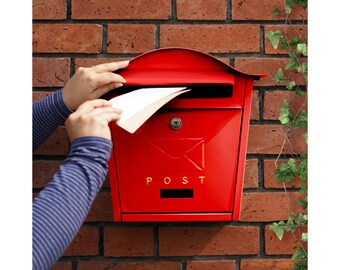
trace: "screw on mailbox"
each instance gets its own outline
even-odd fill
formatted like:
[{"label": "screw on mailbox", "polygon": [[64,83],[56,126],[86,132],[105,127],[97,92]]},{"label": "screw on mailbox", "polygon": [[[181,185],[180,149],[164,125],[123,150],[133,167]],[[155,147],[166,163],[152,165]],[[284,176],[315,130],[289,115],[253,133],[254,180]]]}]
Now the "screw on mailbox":
[{"label": "screw on mailbox", "polygon": [[182,124],[182,120],[180,118],[176,117],[174,118],[172,118],[170,122],[170,125],[172,129],[176,130],[181,128]]}]

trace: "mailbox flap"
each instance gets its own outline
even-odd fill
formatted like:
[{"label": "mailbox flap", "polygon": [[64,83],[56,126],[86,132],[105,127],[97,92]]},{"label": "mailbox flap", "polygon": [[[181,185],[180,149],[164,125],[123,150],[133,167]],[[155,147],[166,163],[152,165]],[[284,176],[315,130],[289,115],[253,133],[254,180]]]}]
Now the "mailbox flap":
[{"label": "mailbox flap", "polygon": [[258,80],[262,75],[255,75],[243,73],[238,71],[217,58],[209,54],[191,49],[181,48],[163,48],[144,53],[130,60],[128,67],[116,72],[125,78],[127,82],[125,85],[181,85],[204,84],[225,84],[234,85],[234,75],[239,74],[251,77]]}]

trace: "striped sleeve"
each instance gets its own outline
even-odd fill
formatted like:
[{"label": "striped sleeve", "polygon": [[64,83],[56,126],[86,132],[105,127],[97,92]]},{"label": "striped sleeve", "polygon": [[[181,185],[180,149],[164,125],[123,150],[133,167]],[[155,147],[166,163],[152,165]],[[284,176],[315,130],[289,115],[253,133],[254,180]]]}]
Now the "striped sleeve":
[{"label": "striped sleeve", "polygon": [[62,97],[62,90],[60,89],[54,93],[32,104],[34,105],[32,110],[33,114],[32,118],[33,124],[32,128],[33,132],[33,151],[39,148],[58,127],[63,124],[66,119],[72,112],[65,104]]},{"label": "striped sleeve", "polygon": [[107,173],[108,167],[107,163],[109,158],[112,147],[112,142],[106,139],[97,137],[81,137],[74,140],[71,145],[69,155],[63,164],[55,174],[50,182],[40,193],[33,203],[33,233],[32,237],[33,249],[33,269],[50,269],[63,253],[76,235],[88,213],[92,203],[104,180]]}]

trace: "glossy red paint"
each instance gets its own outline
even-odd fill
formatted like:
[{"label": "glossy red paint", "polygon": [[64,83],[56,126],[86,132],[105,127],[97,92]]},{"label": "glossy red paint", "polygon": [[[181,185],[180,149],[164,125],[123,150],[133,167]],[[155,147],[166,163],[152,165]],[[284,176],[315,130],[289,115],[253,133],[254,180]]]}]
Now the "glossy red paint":
[{"label": "glossy red paint", "polygon": [[[139,129],[132,135],[114,124],[110,125],[114,145],[109,165],[109,172],[115,221],[221,221],[240,220],[240,214],[244,172],[248,136],[253,79],[260,79],[263,75],[246,74],[238,71],[209,54],[189,49],[179,48],[164,48],[145,53],[131,60],[128,68],[118,71],[127,81],[124,87],[109,96],[120,94],[142,87],[153,86],[186,86],[192,89],[188,94],[180,95],[158,111]],[[175,118],[180,119],[182,126],[178,129],[173,129],[169,123]]]}]

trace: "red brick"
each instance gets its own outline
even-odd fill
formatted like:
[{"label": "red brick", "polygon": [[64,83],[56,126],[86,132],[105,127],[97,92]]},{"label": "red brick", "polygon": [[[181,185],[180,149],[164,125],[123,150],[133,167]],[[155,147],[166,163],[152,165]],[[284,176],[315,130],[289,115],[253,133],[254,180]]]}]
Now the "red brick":
[{"label": "red brick", "polygon": [[159,261],[161,262],[110,262],[98,261],[94,262],[88,261],[82,261],[84,262],[79,262],[77,266],[77,270],[103,270],[107,269],[114,270],[137,270],[135,269],[142,270],[181,270],[181,263],[179,262]]},{"label": "red brick", "polygon": [[91,24],[33,24],[33,52],[52,53],[99,53],[102,49],[102,26]]},{"label": "red brick", "polygon": [[[275,160],[264,160],[264,184],[265,188],[283,188],[283,184],[281,181],[275,180],[275,171],[278,167],[283,161],[282,159],[277,162],[277,167],[275,164]],[[293,181],[289,183],[285,183],[286,188],[300,188],[303,183],[306,184],[306,181],[301,181],[300,178],[296,177]],[[284,160],[285,162],[288,160]]]},{"label": "red brick", "polygon": [[33,92],[32,95],[32,101],[33,103],[43,98],[52,94],[52,92],[42,91],[40,92]]},{"label": "red brick", "polygon": [[70,262],[57,262],[57,264],[56,262],[52,268],[52,270],[72,270],[72,263]]},{"label": "red brick", "polygon": [[121,257],[128,256],[154,256],[153,233],[153,227],[125,227],[110,228],[106,227],[104,230],[104,255],[107,256]]},{"label": "red brick", "polygon": [[32,3],[32,13],[33,17],[31,17],[35,20],[61,20],[66,19],[66,0],[33,0]]},{"label": "red brick", "polygon": [[47,140],[44,144],[41,145],[39,149],[38,149],[33,153],[36,155],[67,155],[69,150],[69,140],[68,140],[66,131],[64,127],[59,127]]},{"label": "red brick", "polygon": [[287,220],[291,212],[301,212],[301,208],[297,205],[296,200],[304,197],[297,192],[262,192],[260,193],[244,193],[243,195],[241,217],[241,221],[246,222],[264,222],[282,220]]},{"label": "red brick", "polygon": [[171,15],[171,0],[153,0],[143,1],[127,0],[123,1],[119,0],[96,0],[88,1],[76,0],[72,0],[72,18],[75,19],[143,19],[169,19]]},{"label": "red brick", "polygon": [[64,86],[67,81],[68,81],[70,72],[70,59],[66,58],[38,58],[34,57],[33,60],[33,87],[57,87]]},{"label": "red brick", "polygon": [[239,25],[235,24],[231,25],[223,24],[217,24],[215,25],[161,25],[160,30],[160,41],[161,47],[189,47],[207,52],[220,53],[259,52],[260,48],[260,25],[256,24],[249,25]]},{"label": "red brick", "polygon": [[219,226],[217,227],[163,227],[159,228],[159,254],[162,256],[187,256],[210,255],[231,255],[254,254],[259,254],[259,230],[257,227],[225,226]]},{"label": "red brick", "polygon": [[246,160],[245,174],[244,179],[244,188],[258,188],[259,185],[258,180],[258,160],[256,159],[252,159],[250,160]]},{"label": "red brick", "polygon": [[54,174],[62,163],[63,162],[57,161],[33,161],[33,188],[43,188],[52,178]]},{"label": "red brick", "polygon": [[235,261],[231,260],[211,260],[207,261],[187,261],[187,270],[214,270],[218,269],[229,270],[234,270],[235,268]]},{"label": "red brick", "polygon": [[226,0],[212,0],[208,1],[202,0],[177,0],[176,6],[177,10],[177,19],[182,20],[226,20]]},{"label": "red brick", "polygon": [[[289,232],[285,232],[283,237],[281,241],[278,239],[274,232],[270,231],[269,227],[271,226],[269,224],[265,229],[265,254],[268,255],[294,254],[296,247],[300,246],[298,240],[302,239],[301,238],[301,233],[307,231],[307,227],[302,228],[301,230],[296,230],[293,235],[293,233]],[[306,248],[306,246],[303,247]]]},{"label": "red brick", "polygon": [[[285,20],[286,18],[283,8],[284,3],[280,0],[264,0],[260,1],[256,0],[232,0],[232,19],[235,20]],[[307,19],[306,10],[296,5],[293,8],[293,10],[290,16],[291,19],[298,20]],[[278,16],[273,16],[271,13],[275,8],[279,8],[282,12],[282,14]]]},{"label": "red brick", "polygon": [[62,256],[94,256],[99,254],[99,233],[97,228],[93,227],[82,227],[79,231],[77,235],[65,252]]},{"label": "red brick", "polygon": [[96,197],[92,205],[89,213],[85,221],[87,222],[108,221],[113,221],[112,201],[110,192],[99,192]]},{"label": "red brick", "polygon": [[285,76],[290,78],[290,80],[294,80],[297,85],[305,85],[306,83],[305,79],[301,74],[284,70],[285,66],[289,63],[289,59],[285,58],[235,58],[235,67],[241,71],[257,74],[266,74],[267,76],[259,80],[254,82],[254,86],[264,86],[281,85],[285,85],[285,83],[275,83],[271,77],[276,74],[280,67],[284,72]]},{"label": "red brick", "polygon": [[273,221],[276,220],[284,220],[288,218],[289,213],[289,201],[286,193],[282,192],[277,192],[273,193],[244,193],[243,195],[241,217],[241,221],[248,222]]},{"label": "red brick", "polygon": [[[308,30],[306,25],[294,25],[280,26],[277,25],[273,26],[265,26],[264,30],[265,34],[265,35],[270,31],[276,32],[275,31],[279,29],[284,36],[286,40],[291,40],[294,36],[300,38],[303,42],[307,42],[307,32]],[[268,54],[287,54],[288,49],[281,49],[281,43],[276,50],[274,48],[271,43],[268,39],[265,39],[265,53]]]},{"label": "red brick", "polygon": [[243,259],[245,260],[241,260],[240,269],[241,270],[270,270],[268,269],[275,270],[293,270],[295,261],[294,261],[290,259],[257,259],[253,260]]},{"label": "red brick", "polygon": [[[250,125],[250,128],[248,144],[248,148],[247,150],[249,154],[279,154],[283,145],[282,153],[297,153],[306,152],[306,145],[305,140],[303,136],[306,132],[302,129],[293,129],[289,132],[289,136],[290,145],[287,139],[284,143],[285,134],[284,133],[285,128],[280,125]],[[293,146],[294,152],[292,149]]]},{"label": "red brick", "polygon": [[259,118],[259,91],[255,90],[254,89],[252,97],[251,112],[250,119],[253,120],[258,120]]},{"label": "red brick", "polygon": [[118,24],[120,25],[108,25],[107,44],[107,52],[112,53],[140,53],[154,49],[155,45],[155,41],[156,27],[153,25],[142,24],[124,25]]},{"label": "red brick", "polygon": [[263,118],[266,120],[278,120],[280,115],[280,108],[285,98],[291,106],[291,112],[298,113],[300,109],[307,111],[307,95],[303,96],[297,96],[295,91],[265,91],[264,97],[264,101]]}]

